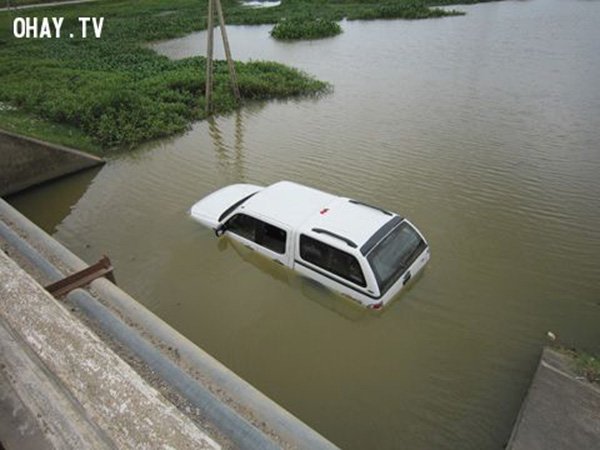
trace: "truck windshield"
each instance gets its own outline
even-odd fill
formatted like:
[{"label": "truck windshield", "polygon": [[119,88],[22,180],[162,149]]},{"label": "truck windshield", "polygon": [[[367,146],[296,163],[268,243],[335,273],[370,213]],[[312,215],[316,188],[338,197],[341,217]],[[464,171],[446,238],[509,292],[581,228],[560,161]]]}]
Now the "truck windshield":
[{"label": "truck windshield", "polygon": [[396,227],[371,250],[367,257],[367,259],[372,268],[380,289],[380,294],[383,295],[398,279],[414,261],[426,248],[426,244],[420,236],[409,223],[403,221]]}]

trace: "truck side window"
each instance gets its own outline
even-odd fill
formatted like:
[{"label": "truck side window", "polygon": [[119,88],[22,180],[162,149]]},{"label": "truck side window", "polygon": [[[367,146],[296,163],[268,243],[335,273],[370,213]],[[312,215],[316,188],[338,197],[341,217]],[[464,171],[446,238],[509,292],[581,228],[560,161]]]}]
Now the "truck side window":
[{"label": "truck side window", "polygon": [[257,243],[277,253],[281,254],[285,253],[287,233],[283,230],[275,226],[259,221],[256,222],[263,225],[258,229],[261,231],[258,236]]},{"label": "truck side window", "polygon": [[228,221],[226,226],[227,230],[232,232],[242,237],[255,242],[256,240],[256,221],[258,220],[244,214],[236,214]]},{"label": "truck side window", "polygon": [[249,216],[245,214],[235,214],[227,223],[227,230],[232,232],[242,237],[252,241],[270,250],[281,254],[285,254],[287,234],[286,231],[282,229]]},{"label": "truck side window", "polygon": [[352,255],[337,249],[317,240],[301,234],[300,241],[300,255],[302,259],[336,275],[363,287],[367,286],[366,284],[363,273],[357,259]]}]

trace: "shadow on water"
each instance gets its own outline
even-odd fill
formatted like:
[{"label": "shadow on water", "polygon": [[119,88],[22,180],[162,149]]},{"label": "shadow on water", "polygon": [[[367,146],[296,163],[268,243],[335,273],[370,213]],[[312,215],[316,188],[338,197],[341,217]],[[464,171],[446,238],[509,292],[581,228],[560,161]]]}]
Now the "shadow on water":
[{"label": "shadow on water", "polygon": [[[57,227],[72,211],[103,168],[92,168],[35,186],[13,195],[6,197],[5,200],[27,217],[34,218],[36,224],[49,234],[55,233]],[[50,188],[55,192],[56,196],[47,196],[43,193]]]}]

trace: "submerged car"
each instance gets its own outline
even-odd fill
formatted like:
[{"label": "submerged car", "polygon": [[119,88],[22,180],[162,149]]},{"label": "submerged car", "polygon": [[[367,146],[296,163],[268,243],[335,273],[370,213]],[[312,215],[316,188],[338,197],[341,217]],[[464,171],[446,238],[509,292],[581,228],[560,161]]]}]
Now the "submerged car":
[{"label": "submerged car", "polygon": [[402,290],[409,280],[422,270],[430,257],[429,247],[424,237],[408,220],[392,212],[355,200],[330,194],[288,181],[282,181],[266,187],[249,184],[234,184],[215,191],[193,205],[189,212],[193,219],[214,230],[217,236],[227,235],[255,251],[354,300],[365,307],[378,309],[385,305]]}]

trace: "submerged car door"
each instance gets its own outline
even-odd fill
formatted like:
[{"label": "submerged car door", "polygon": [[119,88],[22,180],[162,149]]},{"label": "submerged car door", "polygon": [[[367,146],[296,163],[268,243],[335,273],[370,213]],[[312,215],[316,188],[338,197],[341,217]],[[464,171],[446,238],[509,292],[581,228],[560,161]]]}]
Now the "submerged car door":
[{"label": "submerged car door", "polygon": [[280,264],[289,266],[290,262],[290,256],[291,242],[289,230],[279,224],[275,225],[269,222],[244,213],[238,213],[231,217],[226,224],[226,231],[232,237],[251,249],[258,252]]}]

